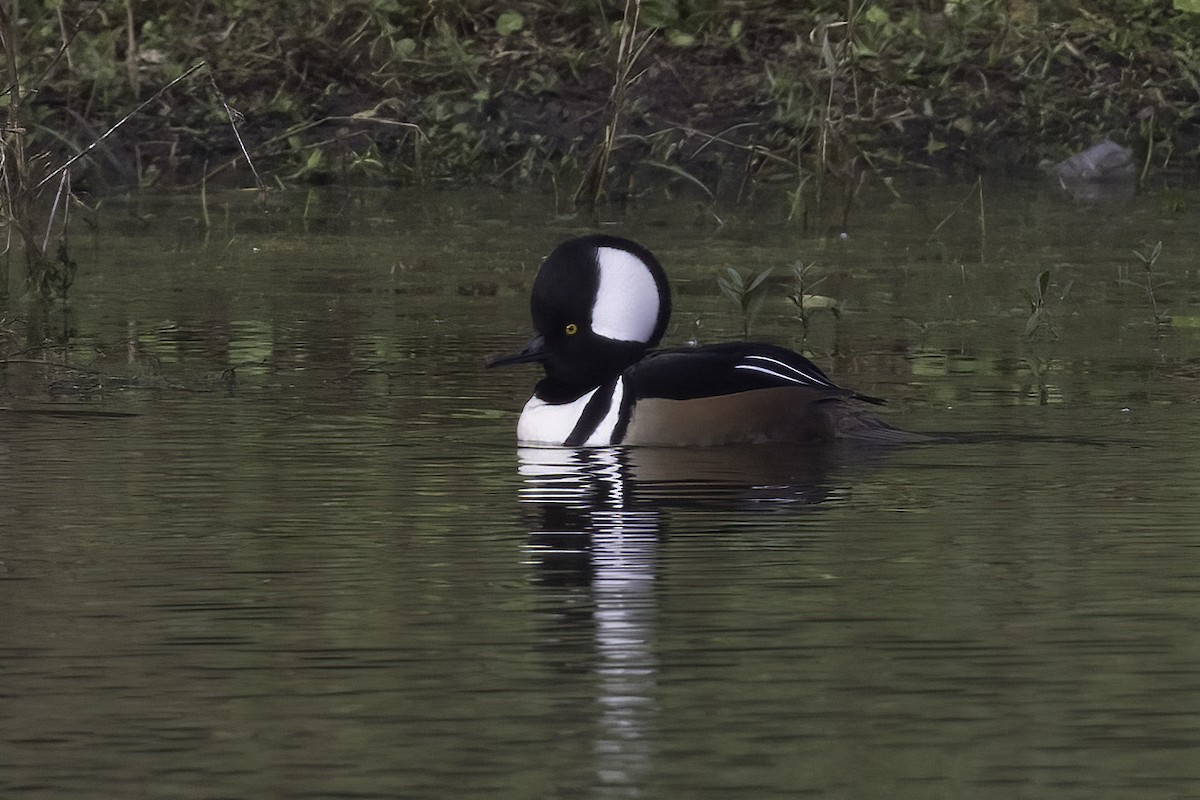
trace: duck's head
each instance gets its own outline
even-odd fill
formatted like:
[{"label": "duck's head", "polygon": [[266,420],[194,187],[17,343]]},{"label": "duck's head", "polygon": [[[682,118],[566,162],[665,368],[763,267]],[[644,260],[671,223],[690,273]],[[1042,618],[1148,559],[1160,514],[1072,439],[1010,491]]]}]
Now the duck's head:
[{"label": "duck's head", "polygon": [[543,263],[532,287],[531,310],[535,335],[520,352],[490,361],[488,367],[537,361],[543,364],[547,376],[538,386],[538,395],[546,399],[572,399],[609,380],[640,359],[663,338],[671,309],[668,281],[660,264],[649,250],[630,240],[604,235],[589,235],[561,243]]}]

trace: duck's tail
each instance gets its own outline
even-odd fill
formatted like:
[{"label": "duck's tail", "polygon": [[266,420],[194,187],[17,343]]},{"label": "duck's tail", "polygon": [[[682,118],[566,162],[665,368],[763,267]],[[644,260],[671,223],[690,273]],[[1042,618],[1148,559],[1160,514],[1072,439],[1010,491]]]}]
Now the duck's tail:
[{"label": "duck's tail", "polygon": [[826,417],[829,431],[835,441],[847,441],[867,444],[886,445],[915,444],[947,441],[946,437],[907,431],[894,427],[876,415],[843,401],[839,402],[820,403],[819,409]]}]

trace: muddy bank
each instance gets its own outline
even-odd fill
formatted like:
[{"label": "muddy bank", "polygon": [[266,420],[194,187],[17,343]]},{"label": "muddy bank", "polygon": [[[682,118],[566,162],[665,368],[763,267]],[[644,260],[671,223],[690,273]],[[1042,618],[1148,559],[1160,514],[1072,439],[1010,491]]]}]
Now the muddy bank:
[{"label": "muddy bank", "polygon": [[752,179],[790,181],[809,190],[824,180],[850,185],[861,176],[917,167],[971,174],[982,171],[1029,170],[1108,137],[1132,148],[1140,165],[1195,168],[1199,149],[1200,59],[1195,51],[1200,15],[1174,10],[1170,3],[1107,2],[1081,9],[1011,2],[869,6],[813,3],[806,11],[771,2],[644,2],[635,21],[624,4],[530,2],[382,3],[337,9],[309,2],[272,10],[241,2],[203,3],[189,10],[136,7],[145,16],[63,15],[61,29],[79,26],[64,57],[54,60],[59,30],[25,21],[18,26],[24,75],[47,74],[40,86],[28,77],[21,83],[31,124],[26,149],[46,168],[102,137],[104,131],[188,67],[203,61],[207,66],[164,93],[103,140],[72,169],[79,189],[118,185],[193,185],[202,180],[253,186],[242,143],[264,183],[483,181],[513,184],[554,180],[570,192],[609,146],[605,186],[613,196],[633,190],[654,175],[716,192]]}]

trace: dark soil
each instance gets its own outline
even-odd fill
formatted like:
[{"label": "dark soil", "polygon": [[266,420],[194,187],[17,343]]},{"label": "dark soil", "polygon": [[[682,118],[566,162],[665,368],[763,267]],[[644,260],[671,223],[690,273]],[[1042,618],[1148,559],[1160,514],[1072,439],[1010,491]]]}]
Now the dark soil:
[{"label": "dark soil", "polygon": [[[963,173],[1032,168],[1042,161],[1057,161],[1106,137],[1131,147],[1153,166],[1196,167],[1200,146],[1198,15],[1175,11],[1170,3],[1113,0],[1080,10],[1071,5],[979,1],[948,15],[940,4],[861,5],[850,25],[838,16],[847,4],[815,3],[808,10],[763,0],[722,3],[644,1],[645,13],[661,25],[636,39],[644,42],[619,110],[612,103],[621,4],[598,13],[593,3],[446,3],[443,9],[396,0],[393,13],[348,3],[330,18],[328,5],[299,2],[282,10],[242,2],[206,3],[137,23],[138,46],[131,52],[120,17],[86,16],[72,50],[111,40],[110,63],[93,76],[59,65],[26,101],[33,124],[27,151],[39,154],[43,172],[92,142],[147,97],[154,101],[105,138],[72,169],[77,189],[136,184],[195,185],[202,180],[253,186],[238,136],[266,183],[486,181],[514,184],[549,180],[572,186],[585,173],[618,110],[608,189],[617,196],[649,174],[719,189],[721,182],[784,179],[802,185],[805,174],[850,182],[861,173],[918,167]],[[27,74],[43,72],[58,31],[27,28]],[[204,60],[209,66],[156,98],[154,92],[186,67]],[[520,29],[501,33],[500,15],[511,8],[523,12]]]}]

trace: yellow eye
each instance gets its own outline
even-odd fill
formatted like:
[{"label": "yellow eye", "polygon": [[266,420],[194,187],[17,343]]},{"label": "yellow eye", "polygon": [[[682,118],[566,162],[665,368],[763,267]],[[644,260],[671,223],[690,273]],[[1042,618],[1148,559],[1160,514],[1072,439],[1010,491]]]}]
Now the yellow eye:
[{"label": "yellow eye", "polygon": [[578,326],[574,323],[568,323],[565,328],[565,333],[568,335],[575,335],[578,331]]}]

